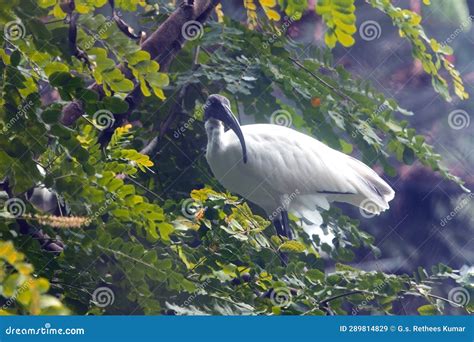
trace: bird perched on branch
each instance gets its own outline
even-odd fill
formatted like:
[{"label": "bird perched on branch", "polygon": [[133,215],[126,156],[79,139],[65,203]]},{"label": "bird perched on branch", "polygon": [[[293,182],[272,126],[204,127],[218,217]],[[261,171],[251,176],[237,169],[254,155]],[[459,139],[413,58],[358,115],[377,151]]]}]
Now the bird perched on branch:
[{"label": "bird perched on branch", "polygon": [[[389,208],[389,203],[394,197],[394,190],[369,167],[360,161],[333,149],[313,138],[290,128],[271,124],[254,124],[241,126],[231,111],[230,102],[226,97],[214,94],[209,96],[204,107],[205,126],[208,138],[206,158],[213,173],[220,183],[229,190],[238,194],[262,208],[273,222],[279,235],[291,238],[292,234],[290,229],[288,213],[292,213],[306,224],[319,225],[324,222],[319,211],[329,209],[329,202],[345,202],[359,207],[372,214],[377,214]],[[224,125],[228,126],[229,130],[225,132]]]}]

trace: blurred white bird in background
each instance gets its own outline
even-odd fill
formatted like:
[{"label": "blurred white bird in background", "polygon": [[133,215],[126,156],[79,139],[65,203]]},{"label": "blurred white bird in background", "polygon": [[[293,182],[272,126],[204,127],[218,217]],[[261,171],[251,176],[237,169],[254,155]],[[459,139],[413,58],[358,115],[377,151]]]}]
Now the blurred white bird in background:
[{"label": "blurred white bird in background", "polygon": [[[240,126],[232,112],[229,99],[217,94],[209,96],[205,105],[205,126],[208,138],[206,158],[214,175],[222,185],[230,191],[238,194],[262,208],[273,222],[279,235],[292,238],[288,216],[288,212],[303,220],[303,227],[320,226],[323,220],[319,211],[329,209],[329,202],[345,202],[359,207],[372,214],[377,214],[389,208],[389,203],[394,197],[394,191],[375,171],[360,161],[331,148],[316,139],[287,127],[269,124],[255,124]],[[224,131],[224,124],[231,129]]]}]

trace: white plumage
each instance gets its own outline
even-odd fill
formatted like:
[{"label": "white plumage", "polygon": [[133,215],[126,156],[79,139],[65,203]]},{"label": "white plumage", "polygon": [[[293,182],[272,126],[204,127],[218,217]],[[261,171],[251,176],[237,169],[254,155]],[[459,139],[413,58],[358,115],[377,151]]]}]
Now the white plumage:
[{"label": "white plumage", "polygon": [[263,208],[270,218],[278,218],[281,211],[287,211],[302,219],[307,224],[321,225],[322,219],[319,210],[327,210],[331,201],[345,202],[360,207],[369,212],[377,214],[389,208],[389,202],[395,196],[392,188],[369,167],[359,161],[332,148],[309,136],[287,127],[267,124],[253,124],[240,127],[245,142],[248,160],[244,164],[242,143],[232,129],[225,132],[221,120],[211,117],[206,120],[206,130],[208,137],[206,158],[214,175],[224,187]]},{"label": "white plumage", "polygon": [[[229,190],[238,194],[263,208],[270,217],[281,207],[299,217],[305,218],[313,223],[321,223],[321,218],[316,208],[328,209],[331,201],[347,202],[357,206],[363,205],[367,211],[377,214],[389,207],[388,202],[394,198],[394,192],[389,185],[378,176],[376,172],[361,162],[330,147],[311,137],[289,128],[277,125],[263,124],[246,125],[241,127],[247,146],[248,163],[243,164],[241,144],[232,129],[225,132],[222,123],[207,121],[206,128],[209,136],[206,157],[212,171],[221,184]],[[364,206],[368,202],[373,204]]]}]

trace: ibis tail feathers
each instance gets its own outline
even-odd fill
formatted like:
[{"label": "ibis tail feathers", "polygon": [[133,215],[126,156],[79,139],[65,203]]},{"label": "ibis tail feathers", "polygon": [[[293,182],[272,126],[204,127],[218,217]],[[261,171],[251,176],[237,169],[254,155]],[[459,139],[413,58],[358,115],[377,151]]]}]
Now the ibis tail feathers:
[{"label": "ibis tail feathers", "polygon": [[349,156],[346,161],[348,169],[346,170],[347,192],[322,192],[310,195],[308,194],[300,195],[294,198],[289,207],[289,211],[294,215],[299,218],[307,225],[320,226],[323,222],[320,210],[329,210],[329,202],[345,202],[361,208],[368,213],[379,214],[389,208],[389,202],[394,198],[395,192],[375,171],[361,162]]},{"label": "ibis tail feathers", "polygon": [[356,189],[356,192],[352,194],[339,194],[329,195],[328,199],[332,201],[337,201],[349,203],[373,214],[379,214],[389,208],[389,202],[394,198],[395,192],[375,171],[363,163],[351,157],[348,157],[348,167],[351,169],[347,172],[353,175],[349,180],[350,184]]}]

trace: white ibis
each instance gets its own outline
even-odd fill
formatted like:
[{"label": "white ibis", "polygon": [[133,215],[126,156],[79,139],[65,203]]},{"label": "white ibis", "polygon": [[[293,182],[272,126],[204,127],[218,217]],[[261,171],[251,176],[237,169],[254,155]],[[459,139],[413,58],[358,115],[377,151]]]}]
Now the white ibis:
[{"label": "white ibis", "polygon": [[[255,124],[240,126],[232,112],[229,100],[223,96],[214,94],[209,96],[204,107],[205,126],[208,139],[206,158],[214,175],[224,187],[261,207],[273,222],[279,234],[291,238],[291,231],[289,225],[288,212],[303,220],[305,224],[320,225],[323,221],[318,210],[328,210],[330,201],[345,202],[359,207],[373,214],[377,214],[389,208],[389,201],[394,198],[394,191],[376,172],[360,161],[331,148],[314,138],[287,127],[270,124]],[[224,125],[230,127],[228,131],[224,131]]]}]

